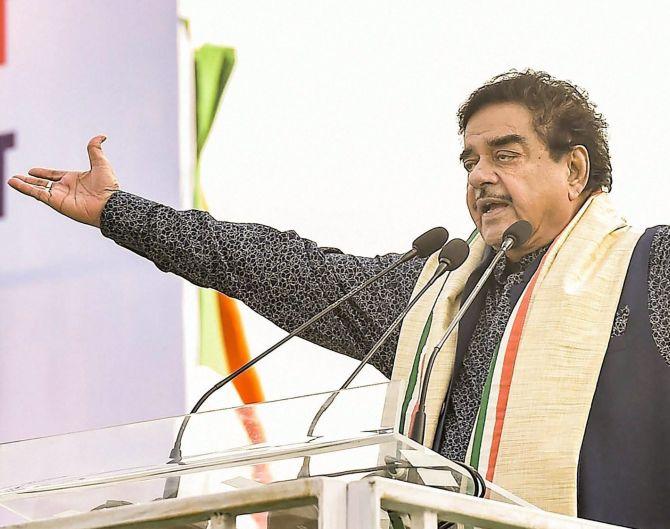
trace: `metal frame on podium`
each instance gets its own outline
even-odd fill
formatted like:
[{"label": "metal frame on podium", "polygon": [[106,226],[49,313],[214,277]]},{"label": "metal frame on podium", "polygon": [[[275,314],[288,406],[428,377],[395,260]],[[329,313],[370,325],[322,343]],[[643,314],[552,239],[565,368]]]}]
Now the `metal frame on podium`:
[{"label": "metal frame on podium", "polygon": [[381,513],[387,510],[407,514],[411,521],[411,529],[436,529],[439,521],[449,521],[460,526],[484,529],[614,529],[619,526],[611,525],[543,511],[527,504],[518,505],[476,497],[388,479],[373,477],[350,483],[347,488],[347,529],[368,529],[381,527],[382,520]]}]

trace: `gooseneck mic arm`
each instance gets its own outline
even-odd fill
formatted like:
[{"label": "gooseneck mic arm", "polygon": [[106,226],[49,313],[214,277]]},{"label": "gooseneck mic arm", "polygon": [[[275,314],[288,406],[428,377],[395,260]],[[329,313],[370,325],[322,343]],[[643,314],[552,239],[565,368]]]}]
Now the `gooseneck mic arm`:
[{"label": "gooseneck mic arm", "polygon": [[425,435],[426,409],[426,400],[431,373],[438,355],[440,351],[486,282],[498,263],[510,249],[523,245],[532,232],[532,226],[527,221],[521,220],[513,224],[504,232],[500,248],[480,279],[477,283],[468,297],[463,303],[442,337],[433,350],[427,363],[419,393],[419,404],[410,431],[410,438],[423,444]]}]

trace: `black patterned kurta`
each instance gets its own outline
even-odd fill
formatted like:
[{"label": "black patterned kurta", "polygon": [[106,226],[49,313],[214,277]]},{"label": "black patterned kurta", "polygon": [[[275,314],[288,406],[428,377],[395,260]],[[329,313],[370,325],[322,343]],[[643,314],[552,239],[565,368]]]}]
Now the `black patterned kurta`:
[{"label": "black patterned kurta", "polygon": [[[152,261],[163,271],[175,273],[197,285],[215,289],[240,300],[260,314],[289,332],[334,301],[396,260],[399,254],[389,254],[372,258],[347,255],[336,249],[323,248],[291,231],[282,232],[267,226],[217,221],[207,213],[194,210],[182,212],[124,192],[117,192],[110,199],[102,213],[101,232],[119,244]],[[500,341],[511,312],[510,288],[521,281],[523,270],[546,249],[542,249],[524,258],[517,264],[502,261],[496,270],[464,360],[463,368],[455,382],[452,407],[447,417],[441,452],[454,460],[464,460],[493,352]],[[407,303],[425,260],[416,259],[401,266],[317,323],[301,336],[315,343],[357,359],[361,359]],[[658,229],[651,248],[648,284],[649,311],[654,341],[666,363],[670,365],[670,225]],[[371,362],[386,376],[390,377],[399,334],[397,329]],[[621,333],[625,330],[627,314],[623,311],[616,315],[612,333]],[[338,386],[344,381],[332,381]]]}]

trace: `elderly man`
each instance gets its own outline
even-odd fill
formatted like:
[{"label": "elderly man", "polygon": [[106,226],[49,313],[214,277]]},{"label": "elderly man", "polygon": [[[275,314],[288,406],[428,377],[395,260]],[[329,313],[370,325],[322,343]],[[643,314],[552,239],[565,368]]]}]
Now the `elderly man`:
[{"label": "elderly man", "polygon": [[[604,121],[581,90],[541,72],[503,73],[472,93],[458,113],[464,148],[460,158],[467,174],[467,205],[478,230],[470,239],[471,253],[464,265],[428,292],[372,362],[387,376],[409,381],[400,427],[408,432],[415,412],[422,354],[431,349],[492,258],[506,228],[521,218],[534,227],[529,239],[501,260],[441,354],[428,391],[426,443],[449,458],[470,463],[489,479],[543,508],[634,527],[663,527],[670,518],[668,495],[670,424],[670,230],[665,226],[635,232],[612,207],[606,194],[613,184]],[[92,168],[85,172],[67,172],[36,168],[11,179],[8,184],[78,221],[99,227],[106,237],[199,285],[214,288],[241,300],[283,328],[292,329],[397,258],[395,253],[370,259],[321,248],[292,232],[281,232],[262,225],[218,222],[205,212],[180,212],[122,191],[100,146],[105,137],[97,136],[87,145]],[[437,256],[407,263],[310,329],[305,338],[359,359],[431,275]]]}]

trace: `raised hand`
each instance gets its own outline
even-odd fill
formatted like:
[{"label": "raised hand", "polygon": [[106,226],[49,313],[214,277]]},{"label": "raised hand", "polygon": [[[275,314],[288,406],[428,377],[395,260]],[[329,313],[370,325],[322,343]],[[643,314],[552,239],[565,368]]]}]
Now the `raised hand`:
[{"label": "raised hand", "polygon": [[90,164],[90,170],[83,172],[57,170],[41,168],[33,168],[28,171],[28,175],[16,175],[9,179],[8,183],[11,187],[48,205],[57,211],[73,219],[83,223],[99,227],[101,213],[110,196],[120,187],[113,170],[102,150],[101,143],[106,140],[106,136],[96,136],[89,141],[87,147]]}]

